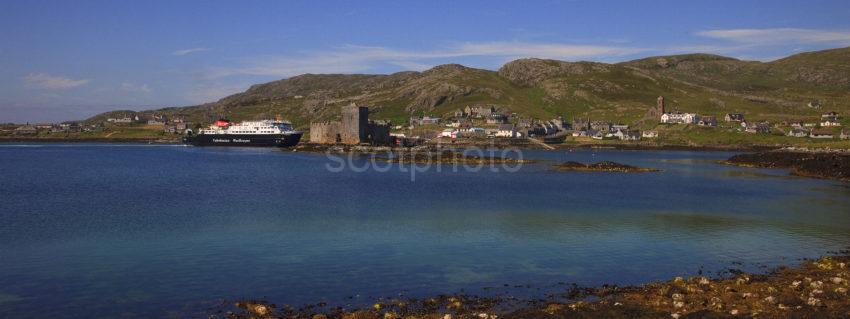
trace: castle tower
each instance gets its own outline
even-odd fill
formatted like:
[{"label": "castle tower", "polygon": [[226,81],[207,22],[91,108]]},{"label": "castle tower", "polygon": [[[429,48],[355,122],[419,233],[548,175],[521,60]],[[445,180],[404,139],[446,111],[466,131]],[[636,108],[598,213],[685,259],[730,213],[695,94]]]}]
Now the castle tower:
[{"label": "castle tower", "polygon": [[342,113],[341,131],[340,135],[343,144],[358,144],[367,142],[368,114],[368,107],[360,107],[353,103],[352,104],[343,108]]}]

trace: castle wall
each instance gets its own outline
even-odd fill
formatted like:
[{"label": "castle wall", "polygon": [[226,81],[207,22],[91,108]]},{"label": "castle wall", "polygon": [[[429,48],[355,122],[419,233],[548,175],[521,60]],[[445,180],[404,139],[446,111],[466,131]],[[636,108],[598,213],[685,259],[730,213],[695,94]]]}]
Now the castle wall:
[{"label": "castle wall", "polygon": [[368,139],[371,144],[376,145],[386,145],[391,144],[391,140],[390,136],[391,126],[389,123],[383,122],[370,121],[368,124]]},{"label": "castle wall", "polygon": [[337,140],[340,134],[340,122],[315,122],[311,123],[310,132],[310,143],[329,144],[333,144],[338,142]]},{"label": "castle wall", "polygon": [[321,144],[342,144],[355,145],[363,143],[369,143],[373,145],[388,145],[392,143],[390,134],[391,128],[391,124],[383,121],[368,121],[368,107],[361,107],[352,105],[342,108],[342,120],[333,122],[312,122],[310,128],[310,142]]}]

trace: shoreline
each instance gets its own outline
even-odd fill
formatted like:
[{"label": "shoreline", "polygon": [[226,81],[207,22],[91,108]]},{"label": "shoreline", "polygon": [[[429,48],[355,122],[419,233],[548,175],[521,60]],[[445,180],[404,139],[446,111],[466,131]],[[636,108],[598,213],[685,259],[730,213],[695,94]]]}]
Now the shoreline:
[{"label": "shoreline", "polygon": [[310,305],[297,309],[285,305],[281,307],[269,302],[252,300],[223,304],[224,309],[209,318],[271,318],[316,319],[340,318],[347,319],[445,319],[548,318],[722,318],[755,317],[844,318],[850,315],[850,298],[848,294],[850,278],[850,252],[844,250],[837,255],[805,260],[795,267],[780,266],[763,274],[746,273],[732,270],[730,276],[711,278],[699,275],[686,278],[676,277],[669,280],[632,286],[603,285],[598,287],[565,286],[563,290],[544,299],[523,300],[508,296],[441,295],[420,299],[378,299],[370,309],[330,307],[326,304]]}]

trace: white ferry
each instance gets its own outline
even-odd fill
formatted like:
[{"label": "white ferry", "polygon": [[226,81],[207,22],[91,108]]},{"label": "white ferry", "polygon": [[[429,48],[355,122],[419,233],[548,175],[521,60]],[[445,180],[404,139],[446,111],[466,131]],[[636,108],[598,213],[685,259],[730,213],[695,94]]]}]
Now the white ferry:
[{"label": "white ferry", "polygon": [[267,146],[288,147],[297,145],[302,137],[303,132],[294,130],[290,122],[279,120],[247,121],[236,124],[224,119],[220,119],[207,128],[200,129],[195,135],[190,130],[183,142],[197,146]]}]

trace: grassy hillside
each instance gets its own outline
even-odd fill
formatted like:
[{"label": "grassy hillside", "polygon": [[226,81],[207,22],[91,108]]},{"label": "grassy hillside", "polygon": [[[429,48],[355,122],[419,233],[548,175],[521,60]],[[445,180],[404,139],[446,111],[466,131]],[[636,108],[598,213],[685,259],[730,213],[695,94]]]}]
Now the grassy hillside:
[{"label": "grassy hillside", "polygon": [[[850,109],[850,47],[800,54],[768,63],[745,61],[715,55],[695,54],[653,57],[616,64],[530,59],[511,61],[497,71],[470,68],[454,64],[438,66],[423,72],[402,72],[386,75],[303,75],[253,86],[245,92],[226,97],[214,103],[181,108],[173,108],[143,112],[183,116],[196,123],[207,123],[222,115],[237,120],[272,118],[279,114],[291,120],[297,127],[308,128],[311,121],[335,119],[341,107],[353,102],[371,107],[372,118],[390,120],[395,123],[405,123],[410,115],[445,115],[468,105],[491,104],[523,116],[545,119],[554,117],[604,119],[616,122],[638,124],[648,108],[654,105],[657,96],[665,96],[669,107],[702,114],[719,116],[731,112],[745,113],[749,119],[779,120],[784,119],[815,119],[821,112],[834,110],[846,114]],[[91,121],[100,121],[111,115],[129,111],[118,111],[93,117]],[[816,109],[806,106],[811,101],[819,101],[823,108]]]}]

